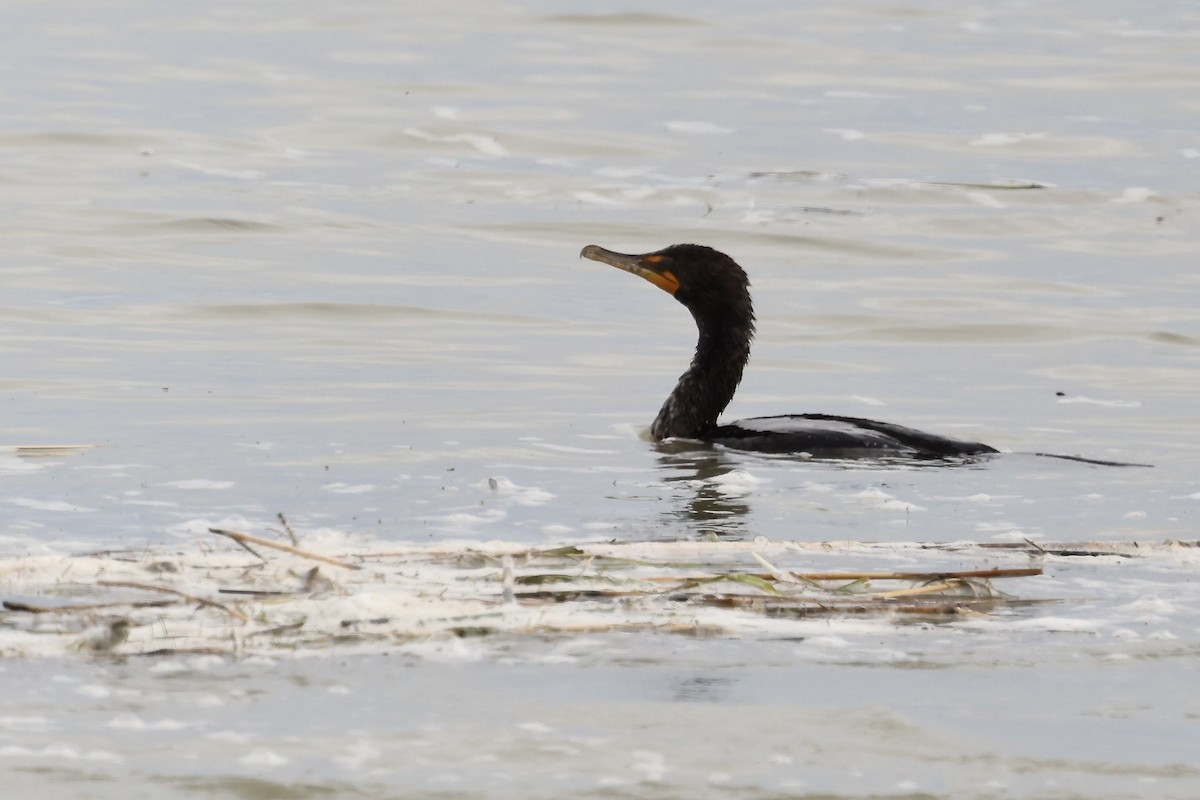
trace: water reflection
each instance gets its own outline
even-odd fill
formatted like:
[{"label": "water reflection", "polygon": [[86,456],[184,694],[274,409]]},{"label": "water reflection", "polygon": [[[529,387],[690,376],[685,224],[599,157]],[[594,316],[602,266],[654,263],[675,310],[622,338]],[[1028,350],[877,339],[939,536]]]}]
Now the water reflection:
[{"label": "water reflection", "polygon": [[735,683],[732,678],[725,676],[696,675],[680,679],[674,686],[672,700],[678,702],[700,702],[707,703],[728,701]]},{"label": "water reflection", "polygon": [[[746,482],[726,479],[739,469],[739,464],[724,450],[699,442],[678,440],[656,444],[666,484],[685,487],[680,497],[686,496],[682,514],[693,524],[695,533],[702,538],[733,539],[745,539],[745,518],[751,508],[744,499],[746,492]],[[680,514],[679,510],[673,509],[670,513],[674,518]]]},{"label": "water reflection", "polygon": [[[754,498],[765,499],[759,487],[764,481],[789,480],[786,476],[798,476],[801,480],[794,491],[800,494],[810,493],[812,485],[823,483],[837,476],[843,484],[848,473],[863,473],[865,478],[850,483],[858,492],[873,486],[905,486],[910,482],[900,476],[916,473],[987,470],[1002,454],[930,459],[901,458],[855,459],[812,459],[801,455],[749,453],[730,450],[702,442],[685,440],[671,440],[655,444],[663,483],[678,490],[674,493],[677,503],[664,515],[672,530],[682,518],[693,537],[723,540],[746,540],[762,532],[751,528],[750,515],[755,509]],[[757,476],[761,467],[768,471],[772,478],[766,479]],[[817,506],[823,507],[826,497],[818,495]],[[792,467],[780,473],[781,467]]]}]

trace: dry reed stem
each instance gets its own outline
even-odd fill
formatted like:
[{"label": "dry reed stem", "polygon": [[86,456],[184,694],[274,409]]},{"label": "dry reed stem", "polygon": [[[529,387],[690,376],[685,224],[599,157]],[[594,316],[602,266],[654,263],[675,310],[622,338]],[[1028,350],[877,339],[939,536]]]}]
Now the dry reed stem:
[{"label": "dry reed stem", "polygon": [[236,531],[214,528],[208,528],[209,532],[229,538],[245,546],[247,542],[293,554],[306,558],[320,561],[344,568],[355,570],[361,570],[361,566],[337,559],[316,554],[311,552],[256,536]]},{"label": "dry reed stem", "polygon": [[116,608],[144,608],[161,607],[177,603],[177,600],[134,601],[124,601],[55,606],[46,606],[7,600],[2,602],[4,608],[11,611],[19,611],[38,614],[88,612],[105,609]]},{"label": "dry reed stem", "polygon": [[248,617],[241,612],[216,602],[168,587],[137,582],[98,580],[97,585],[116,588],[128,588],[165,593],[175,595],[204,606],[216,608],[243,622],[248,622]]},{"label": "dry reed stem", "polygon": [[283,527],[289,538],[292,546],[298,546],[298,540],[292,527],[283,512],[278,512],[277,515],[278,519]]},{"label": "dry reed stem", "polygon": [[[791,572],[787,573],[790,577],[809,583],[838,581],[842,582],[865,581],[939,581],[959,579],[989,579],[1039,576],[1045,571],[1041,568],[1022,568],[998,569],[942,572],[815,572],[809,573]],[[645,576],[638,580],[650,582],[711,581],[721,576],[710,575],[699,577],[664,576]],[[764,573],[740,573],[767,580],[775,579],[774,574]]]},{"label": "dry reed stem", "polygon": [[978,578],[983,579],[1018,577],[1030,577],[1043,574],[1043,568],[1018,568],[959,571],[931,572],[841,572],[819,573],[791,573],[811,581],[858,580],[907,580],[912,581]]},{"label": "dry reed stem", "polygon": [[942,582],[924,586],[905,589],[892,590],[881,592],[871,593],[870,597],[884,599],[916,596],[923,595],[938,594],[954,588],[958,588],[961,584],[954,582]]}]

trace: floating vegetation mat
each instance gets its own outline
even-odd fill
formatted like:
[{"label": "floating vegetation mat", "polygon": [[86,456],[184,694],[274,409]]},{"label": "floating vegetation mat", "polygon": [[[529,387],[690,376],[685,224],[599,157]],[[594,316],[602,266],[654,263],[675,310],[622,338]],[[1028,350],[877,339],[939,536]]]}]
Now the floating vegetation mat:
[{"label": "floating vegetation mat", "polygon": [[639,631],[697,636],[787,636],[798,620],[868,617],[895,624],[1032,614],[1038,606],[1063,601],[1043,571],[1047,565],[1081,559],[1107,563],[1196,551],[1196,543],[984,544],[737,542],[580,543],[546,549],[505,542],[460,542],[425,545],[364,541],[333,532],[317,533],[300,543],[285,524],[287,539],[210,527],[185,546],[80,554],[0,558],[0,655],[101,654],[147,656],[183,653],[248,654],[310,654],[382,647],[429,638],[544,635]]}]

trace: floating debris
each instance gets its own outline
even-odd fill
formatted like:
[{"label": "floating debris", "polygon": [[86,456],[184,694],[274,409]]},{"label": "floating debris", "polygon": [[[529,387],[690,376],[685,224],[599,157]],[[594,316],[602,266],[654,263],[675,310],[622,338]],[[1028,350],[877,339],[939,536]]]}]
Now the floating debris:
[{"label": "floating debris", "polygon": [[61,445],[57,444],[44,444],[40,445],[0,445],[0,453],[10,453],[23,457],[54,457],[75,455],[95,447],[94,445],[84,444]]},{"label": "floating debris", "polygon": [[[802,619],[875,616],[886,624],[910,619],[954,621],[968,617],[1023,614],[1061,597],[1028,598],[995,587],[1003,580],[1035,593],[1045,565],[1079,558],[1121,560],[1189,550],[1195,542],[1042,544],[791,542],[598,542],[537,549],[511,542],[462,542],[425,545],[323,539],[321,547],[302,548],[236,531],[209,529],[239,546],[215,550],[204,539],[176,548],[0,559],[0,655],[64,655],[74,652],[122,656],[199,652],[232,655],[322,652],[330,648],[372,648],[434,637],[553,635],[630,631],[712,636],[795,636],[786,626]],[[869,559],[931,564],[929,569],[815,569],[814,565]],[[330,580],[312,560],[346,569]],[[266,549],[247,554],[247,543]]]}]

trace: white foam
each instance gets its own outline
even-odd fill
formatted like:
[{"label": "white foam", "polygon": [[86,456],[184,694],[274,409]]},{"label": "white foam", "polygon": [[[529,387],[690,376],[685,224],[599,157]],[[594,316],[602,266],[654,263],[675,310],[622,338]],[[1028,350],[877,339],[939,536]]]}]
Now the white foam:
[{"label": "white foam", "polygon": [[850,399],[856,402],[875,407],[887,405],[884,401],[874,397],[859,395],[851,395]]},{"label": "white foam", "polygon": [[256,767],[275,767],[284,765],[289,763],[289,759],[273,750],[262,748],[252,751],[239,759],[238,762],[244,765]]},{"label": "white foam", "polygon": [[927,510],[926,508],[917,504],[901,500],[890,494],[876,487],[871,487],[849,496],[865,501],[870,506],[886,510],[894,510],[907,512]]},{"label": "white foam", "polygon": [[716,486],[719,492],[725,496],[736,497],[748,495],[765,482],[765,480],[757,477],[747,471],[739,469],[734,469],[726,473],[709,478],[708,482]]},{"label": "white foam", "polygon": [[83,506],[79,506],[63,501],[52,501],[27,498],[11,498],[6,502],[19,507],[39,511],[55,512],[84,513],[94,512],[95,509]]},{"label": "white foam", "polygon": [[138,731],[171,731],[180,730],[193,726],[190,724],[176,720],[164,719],[149,724],[136,714],[128,712],[119,714],[108,723],[108,727],[119,730]]},{"label": "white foam", "polygon": [[695,135],[721,135],[733,133],[735,129],[704,121],[670,121],[664,124],[667,129],[673,132]]},{"label": "white foam", "polygon": [[1010,145],[1032,140],[1045,139],[1049,134],[1042,132],[1037,133],[992,133],[984,134],[969,142],[973,146],[984,146],[989,147]]},{"label": "white foam", "polygon": [[108,751],[98,750],[86,750],[67,744],[55,744],[40,748],[34,748],[12,745],[0,747],[0,757],[24,759],[34,758],[52,760],[124,763],[125,759],[121,756]]},{"label": "white foam", "polygon": [[856,141],[864,138],[865,134],[860,130],[854,129],[830,128],[825,130],[826,133],[830,133],[838,136],[845,141]]},{"label": "white foam", "polygon": [[1142,406],[1141,401],[1125,400],[1111,400],[1097,399],[1084,396],[1064,396],[1056,399],[1057,404],[1084,404],[1115,408],[1137,408]]},{"label": "white foam", "polygon": [[403,132],[407,135],[424,141],[448,143],[463,143],[474,149],[479,154],[492,157],[503,157],[509,154],[508,150],[500,143],[496,137],[486,134],[468,133],[460,133],[444,135],[433,134],[417,128],[406,128]]},{"label": "white foam", "polygon": [[179,167],[213,177],[230,178],[238,180],[260,180],[266,177],[266,173],[260,170],[252,169],[233,169],[217,167],[209,167],[189,162],[174,159],[171,163]]},{"label": "white foam", "polygon": [[222,490],[231,488],[236,485],[233,481],[214,480],[202,479],[189,479],[166,482],[160,485],[175,488],[189,490]]},{"label": "white foam", "polygon": [[1120,196],[1113,198],[1112,202],[1117,203],[1139,203],[1144,202],[1156,194],[1146,187],[1127,187]]},{"label": "white foam", "polygon": [[322,486],[323,490],[338,494],[362,494],[374,491],[377,487],[373,484],[348,484],[340,482],[336,482]]}]

